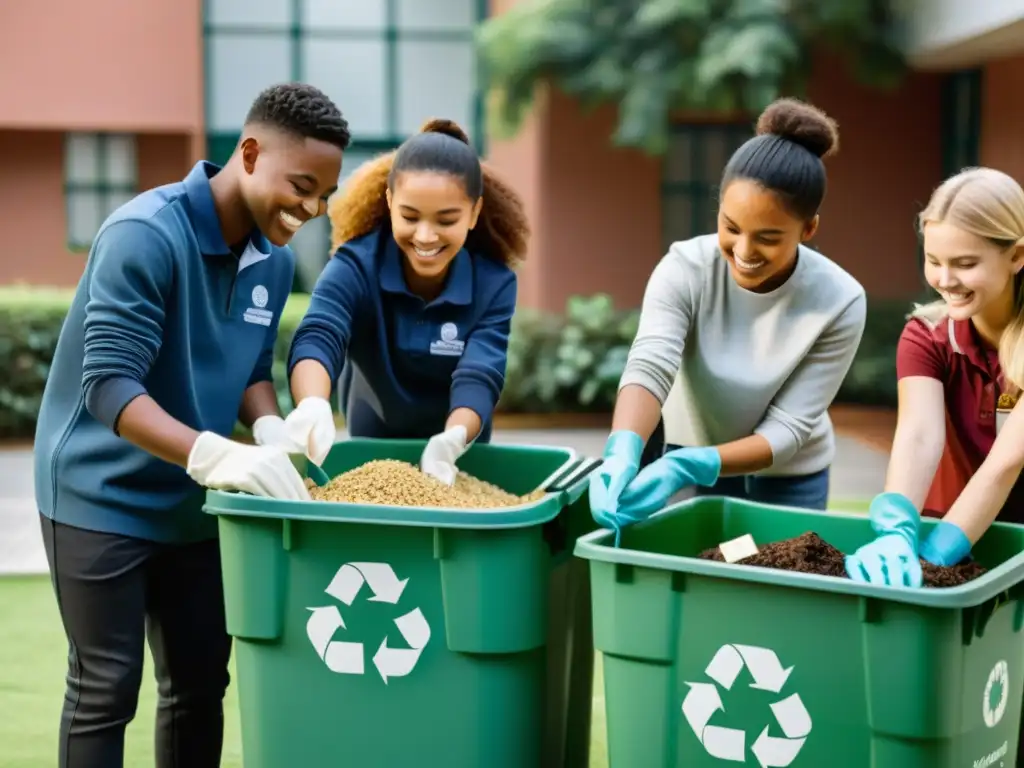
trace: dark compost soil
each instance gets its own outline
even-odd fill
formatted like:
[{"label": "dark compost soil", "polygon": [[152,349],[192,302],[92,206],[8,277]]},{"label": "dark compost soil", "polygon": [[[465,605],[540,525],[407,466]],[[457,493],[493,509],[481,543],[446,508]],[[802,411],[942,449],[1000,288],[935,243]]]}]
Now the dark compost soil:
[{"label": "dark compost soil", "polygon": [[[813,531],[797,537],[772,543],[759,548],[758,554],[741,560],[736,564],[771,568],[844,578],[848,578],[845,569],[843,553],[825,541]],[[957,586],[968,582],[982,575],[986,570],[976,563],[970,561],[951,567],[941,567],[922,561],[923,578],[924,586],[941,588]],[[715,547],[701,552],[699,558],[722,562],[724,559],[719,549]]]}]

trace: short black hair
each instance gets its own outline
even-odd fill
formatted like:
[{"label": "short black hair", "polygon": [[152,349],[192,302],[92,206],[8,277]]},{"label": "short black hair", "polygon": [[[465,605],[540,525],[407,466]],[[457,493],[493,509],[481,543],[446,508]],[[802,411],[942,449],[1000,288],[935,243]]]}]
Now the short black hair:
[{"label": "short black hair", "polygon": [[305,83],[291,82],[268,87],[257,96],[246,117],[245,125],[261,124],[275,127],[302,138],[309,138],[333,144],[344,152],[352,141],[348,123],[338,108],[328,96],[316,87]]},{"label": "short black hair", "polygon": [[433,119],[423,125],[420,132],[407,139],[397,150],[388,181],[389,187],[393,188],[394,180],[398,174],[407,171],[422,171],[446,173],[462,181],[467,195],[474,202],[482,196],[484,184],[481,162],[466,133],[453,120]]},{"label": "short black hair", "polygon": [[723,192],[730,182],[736,179],[750,180],[777,194],[789,212],[798,218],[809,221],[817,214],[826,194],[827,180],[822,159],[834,153],[838,146],[838,128],[834,120],[812,105],[786,97],[772,103],[762,113],[757,124],[757,135],[738,148],[725,167],[720,188]]}]

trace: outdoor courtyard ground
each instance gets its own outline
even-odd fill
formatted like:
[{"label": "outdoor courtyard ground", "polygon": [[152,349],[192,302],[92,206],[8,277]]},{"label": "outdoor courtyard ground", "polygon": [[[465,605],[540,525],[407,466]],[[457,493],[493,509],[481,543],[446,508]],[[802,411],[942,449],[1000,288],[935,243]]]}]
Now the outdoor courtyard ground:
[{"label": "outdoor courtyard ground", "polygon": [[[8,574],[0,580],[0,741],[0,768],[40,768],[54,764],[56,757],[56,731],[64,684],[66,646],[47,576],[32,490],[31,452],[24,448],[0,449],[0,574]],[[857,513],[865,511],[867,500],[882,489],[887,458],[883,443],[842,433],[837,438],[837,455],[833,470],[831,507]],[[569,430],[498,430],[494,442],[569,446],[586,455],[599,457],[607,431],[594,429]],[[140,699],[137,719],[129,726],[126,766],[153,766],[152,749],[156,689],[148,672]],[[591,766],[607,767],[605,738],[603,689],[599,657],[596,663]],[[236,691],[231,687],[226,704],[226,735],[222,768],[242,768]]]}]

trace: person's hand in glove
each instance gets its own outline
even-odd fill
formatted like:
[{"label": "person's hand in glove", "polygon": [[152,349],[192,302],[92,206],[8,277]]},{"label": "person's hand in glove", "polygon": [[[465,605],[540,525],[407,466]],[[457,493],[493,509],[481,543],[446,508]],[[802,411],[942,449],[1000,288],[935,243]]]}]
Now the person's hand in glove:
[{"label": "person's hand in glove", "polygon": [[918,552],[918,539],[920,524],[920,516],[914,504],[904,495],[892,492],[880,494],[874,498],[869,508],[871,527],[878,536],[875,540],[859,548],[856,553],[845,558],[846,572],[852,580],[870,584],[917,588],[922,585],[922,572]]},{"label": "person's hand in glove", "polygon": [[295,501],[307,501],[311,498],[302,478],[285,452],[276,447],[246,445],[233,441],[211,432],[201,432],[189,453],[186,470],[189,476],[203,487],[219,490],[241,491],[255,495]]},{"label": "person's hand in glove", "polygon": [[289,433],[285,420],[278,415],[268,415],[257,418],[253,423],[251,429],[255,445],[275,447],[289,453],[304,453],[305,449],[303,445],[295,441]]},{"label": "person's hand in glove", "polygon": [[628,430],[618,430],[611,433],[607,439],[603,456],[603,463],[591,475],[588,486],[588,491],[591,511],[593,518],[601,527],[618,531],[619,527],[616,516],[620,496],[627,485],[637,474],[643,450],[644,443],[640,435]]},{"label": "person's hand in glove", "polygon": [[429,440],[421,456],[420,467],[424,473],[439,480],[449,486],[453,485],[458,473],[456,462],[467,450],[467,428],[462,425],[454,425],[443,432],[435,435]]},{"label": "person's hand in glove", "polygon": [[721,456],[715,447],[685,447],[671,451],[645,468],[624,490],[619,501],[618,515],[621,522],[628,524],[640,521],[663,508],[672,496],[684,489],[695,485],[712,486],[717,482],[721,471]]},{"label": "person's hand in glove", "polygon": [[949,567],[959,564],[970,554],[971,543],[964,531],[955,524],[944,521],[940,521],[921,545],[919,552],[920,558],[937,566]]},{"label": "person's hand in glove", "polygon": [[312,396],[302,399],[285,420],[289,438],[300,447],[299,450],[305,453],[310,460],[317,465],[321,466],[335,443],[336,431],[333,408],[328,400],[321,397]]}]

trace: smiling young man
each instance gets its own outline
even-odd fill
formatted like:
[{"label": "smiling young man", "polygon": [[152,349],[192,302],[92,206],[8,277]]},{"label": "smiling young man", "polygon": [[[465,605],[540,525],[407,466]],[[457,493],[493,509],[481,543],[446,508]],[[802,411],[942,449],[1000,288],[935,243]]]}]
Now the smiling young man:
[{"label": "smiling young man", "polygon": [[[278,409],[271,373],[278,322],[292,283],[295,262],[287,244],[301,224],[325,212],[327,197],[334,191],[349,138],[347,122],[326,95],[303,83],[269,87],[252,104],[237,148],[223,169],[200,161],[183,181],[146,191],[114,212],[99,230],[58,343],[40,412],[35,443],[36,494],[50,571],[69,646],[67,684],[59,741],[59,768],[118,768],[123,765],[125,726],[134,718],[148,636],[159,687],[155,765],[215,768],[220,762],[230,640],[225,625],[216,522],[201,511],[205,486],[290,499],[309,497],[285,450],[291,450]],[[237,420],[252,426],[256,446],[228,440]]]}]

